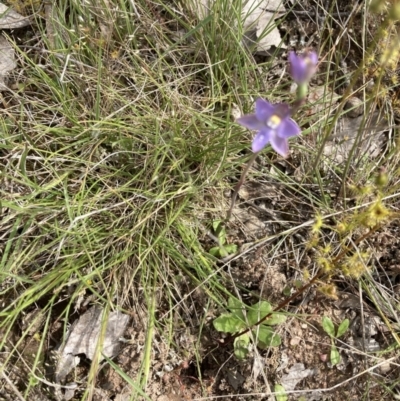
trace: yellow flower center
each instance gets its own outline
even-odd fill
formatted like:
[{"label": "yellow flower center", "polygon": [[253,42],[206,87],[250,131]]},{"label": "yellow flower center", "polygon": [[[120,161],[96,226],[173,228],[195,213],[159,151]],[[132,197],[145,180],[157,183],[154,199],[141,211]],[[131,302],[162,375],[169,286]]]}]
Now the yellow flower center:
[{"label": "yellow flower center", "polygon": [[312,59],[308,56],[304,58],[304,61],[307,66],[312,66],[313,64],[313,63]]},{"label": "yellow flower center", "polygon": [[276,129],[280,124],[282,120],[280,117],[274,114],[268,119],[267,124],[271,129]]}]

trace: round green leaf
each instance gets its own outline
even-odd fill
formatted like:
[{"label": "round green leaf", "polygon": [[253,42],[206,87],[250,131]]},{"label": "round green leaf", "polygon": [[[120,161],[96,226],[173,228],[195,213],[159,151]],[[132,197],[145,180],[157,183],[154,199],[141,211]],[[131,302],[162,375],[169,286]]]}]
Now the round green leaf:
[{"label": "round green leaf", "polygon": [[275,397],[276,397],[276,401],[287,401],[288,399],[285,389],[282,385],[278,384],[277,383],[274,387]]},{"label": "round green leaf", "polygon": [[251,326],[253,325],[269,314],[272,310],[272,309],[271,305],[267,302],[265,301],[261,301],[256,304],[251,306],[249,309],[247,316],[249,325]]},{"label": "round green leaf", "polygon": [[281,343],[281,339],[279,335],[275,333],[272,329],[267,326],[260,325],[259,327],[253,330],[254,335],[257,336],[257,346],[262,349],[264,349],[273,346],[279,346]]},{"label": "round green leaf", "polygon": [[286,321],[286,316],[280,313],[274,313],[264,321],[263,324],[269,325],[271,326],[280,324]]},{"label": "round green leaf", "polygon": [[234,353],[237,358],[241,360],[246,358],[249,352],[248,346],[249,348],[250,339],[247,333],[235,338],[234,343]]},{"label": "round green leaf", "polygon": [[243,309],[243,305],[240,301],[235,298],[231,297],[228,301],[228,305],[227,307],[232,313],[234,315],[240,319],[243,323],[244,325],[245,320],[244,315],[242,309]]},{"label": "round green leaf", "polygon": [[324,330],[330,337],[334,338],[335,336],[335,330],[334,325],[332,321],[329,317],[325,317],[325,315],[322,319],[322,325]]},{"label": "round green leaf", "polygon": [[229,254],[233,254],[237,252],[237,245],[235,244],[228,244],[230,245],[225,245],[224,247],[225,251]]},{"label": "round green leaf", "polygon": [[219,256],[220,258],[220,248],[218,247],[212,247],[209,251],[209,253],[213,256],[218,258]]},{"label": "round green leaf", "polygon": [[214,320],[213,323],[215,329],[220,332],[229,333],[233,334],[238,332],[245,327],[244,323],[237,318],[237,317],[232,314],[224,314]]}]

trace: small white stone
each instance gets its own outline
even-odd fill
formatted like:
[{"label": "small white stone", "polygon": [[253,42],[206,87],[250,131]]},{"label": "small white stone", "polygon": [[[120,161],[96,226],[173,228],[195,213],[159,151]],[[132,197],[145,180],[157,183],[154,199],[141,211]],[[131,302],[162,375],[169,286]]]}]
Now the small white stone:
[{"label": "small white stone", "polygon": [[163,371],[170,372],[174,369],[173,368],[171,365],[167,364],[166,365],[165,364],[163,368],[165,370]]},{"label": "small white stone", "polygon": [[391,364],[389,362],[385,362],[383,363],[379,366],[379,369],[382,374],[388,374],[391,369]]},{"label": "small white stone", "polygon": [[348,114],[346,115],[352,118],[355,118],[363,114],[364,110],[363,103],[363,101],[356,97],[350,97],[347,101],[344,107],[345,110],[349,110]]}]

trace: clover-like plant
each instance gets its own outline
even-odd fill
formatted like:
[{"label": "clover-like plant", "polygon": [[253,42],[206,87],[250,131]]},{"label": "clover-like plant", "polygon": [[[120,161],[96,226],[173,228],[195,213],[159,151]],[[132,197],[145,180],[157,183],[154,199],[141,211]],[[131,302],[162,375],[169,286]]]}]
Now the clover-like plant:
[{"label": "clover-like plant", "polygon": [[345,319],[340,323],[335,336],[335,327],[333,321],[328,317],[324,316],[322,320],[322,326],[324,330],[329,336],[331,338],[331,342],[330,361],[333,367],[340,362],[340,355],[338,350],[335,344],[335,340],[342,336],[348,329],[349,325],[349,319]]},{"label": "clover-like plant", "polygon": [[213,224],[213,229],[217,236],[217,241],[218,245],[216,247],[212,247],[209,251],[210,254],[218,258],[223,258],[231,254],[236,253],[237,249],[237,244],[227,244],[226,231],[224,226],[222,225],[220,220],[214,220],[212,226]]},{"label": "clover-like plant", "polygon": [[[261,301],[251,306],[247,306],[233,298],[229,298],[227,309],[231,312],[223,314],[214,320],[214,327],[217,331],[227,333],[234,335],[246,330],[246,332],[234,338],[234,354],[239,359],[245,359],[249,353],[251,341],[254,340],[256,345],[261,349],[265,349],[272,346],[279,346],[281,343],[281,338],[271,327],[282,323],[286,320],[286,316],[281,313],[273,312],[272,305],[265,301]],[[266,319],[262,321],[267,315],[270,315]]]}]

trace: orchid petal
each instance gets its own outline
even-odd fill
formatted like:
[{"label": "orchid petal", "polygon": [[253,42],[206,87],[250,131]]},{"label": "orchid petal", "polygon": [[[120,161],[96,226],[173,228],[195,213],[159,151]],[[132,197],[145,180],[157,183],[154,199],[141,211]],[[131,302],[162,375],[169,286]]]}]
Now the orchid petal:
[{"label": "orchid petal", "polygon": [[316,52],[312,51],[311,50],[308,54],[308,57],[311,62],[313,66],[317,66],[318,62],[318,56]]},{"label": "orchid petal", "polygon": [[265,125],[260,121],[257,118],[255,114],[248,114],[250,115],[245,115],[237,119],[236,122],[245,127],[251,130],[258,130],[262,129]]},{"label": "orchid petal", "polygon": [[281,121],[283,122],[279,125],[279,126],[276,131],[278,137],[283,138],[288,138],[294,136],[296,136],[300,134],[301,130],[297,123],[293,120],[291,118],[287,118]]},{"label": "orchid petal", "polygon": [[298,57],[297,55],[294,51],[290,51],[288,55],[288,59],[290,64],[292,67],[292,69],[295,64],[296,66],[298,61]]},{"label": "orchid petal", "polygon": [[296,82],[300,82],[304,80],[304,75],[306,65],[302,57],[297,55],[294,51],[289,53],[290,71],[293,78]]},{"label": "orchid petal", "polygon": [[278,116],[281,120],[284,120],[290,117],[290,108],[288,104],[284,103],[278,103],[274,105],[274,114]]},{"label": "orchid petal", "polygon": [[272,148],[279,154],[284,157],[288,157],[287,156],[289,152],[288,140],[285,138],[278,137],[277,135],[271,135],[270,141],[271,143]]},{"label": "orchid petal", "polygon": [[311,77],[315,73],[318,62],[318,57],[316,52],[312,51],[308,51],[298,56],[295,52],[289,52],[288,58],[290,65],[290,71],[293,78],[295,82],[299,84],[307,82]]},{"label": "orchid petal", "polygon": [[255,113],[257,117],[258,120],[262,122],[266,122],[271,116],[274,112],[275,107],[271,104],[265,100],[260,98],[256,100],[255,107]]},{"label": "orchid petal", "polygon": [[274,136],[272,131],[270,129],[266,128],[261,130],[256,134],[256,135],[252,143],[252,150],[255,154],[256,153],[260,151],[267,145],[270,140],[271,137]]}]

